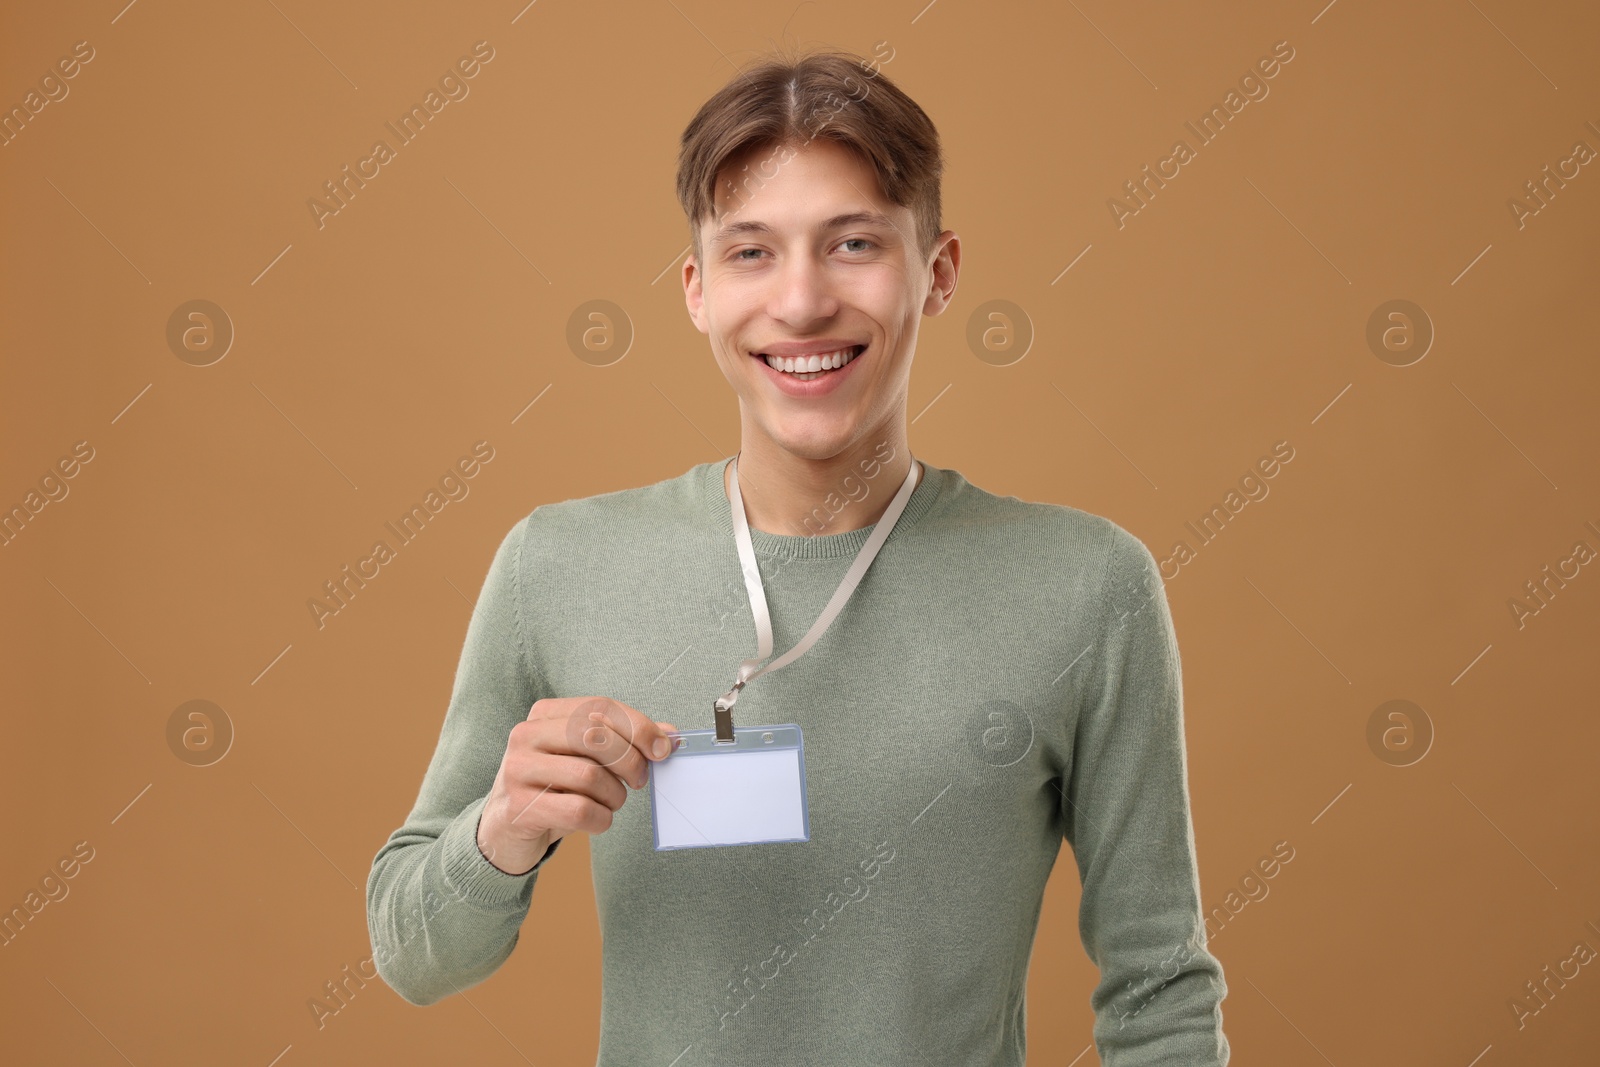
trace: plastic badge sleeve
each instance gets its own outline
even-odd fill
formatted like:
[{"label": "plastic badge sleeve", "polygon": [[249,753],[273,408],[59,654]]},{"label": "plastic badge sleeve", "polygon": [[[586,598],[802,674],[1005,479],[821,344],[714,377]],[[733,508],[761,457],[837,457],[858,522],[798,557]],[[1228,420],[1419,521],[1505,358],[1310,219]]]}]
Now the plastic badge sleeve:
[{"label": "plastic badge sleeve", "polygon": [[809,820],[801,729],[796,723],[780,725],[734,728],[734,744],[716,744],[714,729],[672,733],[676,747],[667,759],[650,764],[650,790],[655,850],[664,850],[760,843],[800,842],[809,841]]}]

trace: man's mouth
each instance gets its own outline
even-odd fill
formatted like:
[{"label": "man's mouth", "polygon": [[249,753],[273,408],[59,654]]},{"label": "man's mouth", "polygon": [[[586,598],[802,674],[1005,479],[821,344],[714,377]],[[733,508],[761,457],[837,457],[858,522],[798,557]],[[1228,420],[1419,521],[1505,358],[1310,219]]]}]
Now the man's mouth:
[{"label": "man's mouth", "polygon": [[806,356],[787,357],[775,356],[757,352],[752,355],[763,360],[775,370],[793,375],[797,380],[806,381],[817,379],[834,370],[841,368],[862,354],[868,346],[856,345],[833,352]]}]

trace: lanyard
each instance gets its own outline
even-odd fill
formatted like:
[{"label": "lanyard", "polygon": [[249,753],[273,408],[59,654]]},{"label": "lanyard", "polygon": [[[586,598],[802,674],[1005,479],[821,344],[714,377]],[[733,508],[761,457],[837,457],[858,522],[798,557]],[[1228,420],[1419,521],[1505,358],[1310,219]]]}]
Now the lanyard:
[{"label": "lanyard", "polygon": [[805,636],[787,653],[764,666],[759,665],[772,653],[773,637],[770,616],[762,582],[755,557],[739,486],[736,455],[732,462],[730,501],[737,549],[758,635],[758,655],[741,663],[735,683],[728,693],[713,702],[717,744],[734,744],[732,710],[740,689],[760,675],[782,667],[798,658],[816,642],[843,608],[905,509],[920,474],[920,466],[913,456],[906,479],[865,542],[830,600]]}]

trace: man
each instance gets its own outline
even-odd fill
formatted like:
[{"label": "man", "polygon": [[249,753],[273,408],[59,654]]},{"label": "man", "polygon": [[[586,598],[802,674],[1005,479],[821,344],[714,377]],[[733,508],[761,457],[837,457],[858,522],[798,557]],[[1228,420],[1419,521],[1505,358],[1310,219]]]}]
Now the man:
[{"label": "man", "polygon": [[[1187,787],[1179,655],[1157,565],[1141,541],[1111,521],[1071,507],[996,496],[909,453],[905,407],[920,320],[949,306],[961,264],[958,235],[939,226],[939,138],[927,116],[871,63],[834,53],[758,62],[710,98],[684,132],[677,185],[695,243],[682,273],[688,311],[740,401],[740,452],[650,486],[538,506],[501,541],[470,625],[440,739],[411,815],[376,855],[368,884],[369,923],[379,972],[407,1001],[426,1005],[489,977],[516,945],[540,870],[569,832],[588,832],[604,952],[599,1063],[688,1067],[706,1064],[1020,1064],[1024,1063],[1025,983],[1045,884],[1065,839],[1082,878],[1081,940],[1102,976],[1091,998],[1101,1061],[1113,1065],[1226,1065],[1221,964],[1206,949]],[[793,649],[813,627],[863,548],[877,549],[855,590],[807,652],[741,689],[735,708],[739,726],[796,723],[803,733],[808,839],[656,850],[648,778],[682,729],[705,730],[768,617],[774,654]],[[760,588],[742,571],[733,502],[741,500]],[[869,544],[880,517],[893,514],[888,539]],[[562,920],[547,912],[531,916],[535,932]]]}]

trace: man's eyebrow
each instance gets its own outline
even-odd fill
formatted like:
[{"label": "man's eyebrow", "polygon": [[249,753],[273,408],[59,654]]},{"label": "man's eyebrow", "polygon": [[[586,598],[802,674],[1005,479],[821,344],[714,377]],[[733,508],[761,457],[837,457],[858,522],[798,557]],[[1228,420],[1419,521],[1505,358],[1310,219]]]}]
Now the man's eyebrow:
[{"label": "man's eyebrow", "polygon": [[[892,220],[882,213],[874,211],[857,211],[834,216],[821,223],[820,229],[825,232],[853,225],[867,225],[897,229]],[[729,223],[718,230],[711,239],[710,244],[717,245],[743,235],[771,235],[773,231],[766,223],[754,220],[747,220]]]}]

